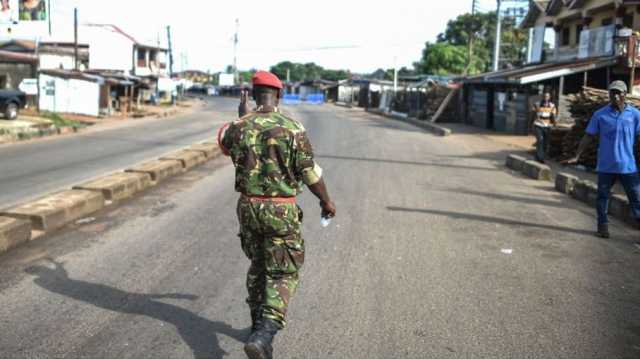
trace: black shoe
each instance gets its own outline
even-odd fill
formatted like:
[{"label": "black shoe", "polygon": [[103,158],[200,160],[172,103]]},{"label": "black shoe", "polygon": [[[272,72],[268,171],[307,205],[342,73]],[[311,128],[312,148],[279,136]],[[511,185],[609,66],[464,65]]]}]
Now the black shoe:
[{"label": "black shoe", "polygon": [[275,335],[280,328],[272,319],[263,319],[258,322],[257,330],[252,333],[244,347],[245,352],[249,359],[273,359],[273,353],[272,342]]},{"label": "black shoe", "polygon": [[609,238],[610,236],[610,234],[608,228],[608,224],[599,224],[598,226],[597,235],[602,238]]}]

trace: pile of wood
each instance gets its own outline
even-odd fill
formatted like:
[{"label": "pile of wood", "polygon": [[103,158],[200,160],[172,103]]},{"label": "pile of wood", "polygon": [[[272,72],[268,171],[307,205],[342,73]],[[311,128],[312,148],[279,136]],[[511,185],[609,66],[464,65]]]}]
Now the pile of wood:
[{"label": "pile of wood", "polygon": [[437,84],[428,88],[425,95],[426,100],[421,109],[420,118],[426,119],[435,122],[451,122],[456,120],[458,115],[456,110],[457,98],[455,97],[459,91],[442,85]]},{"label": "pile of wood", "polygon": [[[609,102],[608,93],[606,90],[584,87],[582,92],[574,95],[569,95],[569,108],[574,124],[568,131],[560,129],[552,131],[551,140],[548,151],[548,155],[552,158],[559,161],[574,157],[577,151],[579,143],[584,135],[589,121],[593,113],[605,105]],[[597,140],[589,146],[582,155],[579,164],[583,165],[589,168],[595,168],[597,163],[597,153],[598,141]],[[640,109],[640,97],[626,95],[627,103]],[[636,148],[636,161],[640,160],[639,152],[640,148],[637,143]],[[562,136],[562,140],[558,141],[559,136]]]}]

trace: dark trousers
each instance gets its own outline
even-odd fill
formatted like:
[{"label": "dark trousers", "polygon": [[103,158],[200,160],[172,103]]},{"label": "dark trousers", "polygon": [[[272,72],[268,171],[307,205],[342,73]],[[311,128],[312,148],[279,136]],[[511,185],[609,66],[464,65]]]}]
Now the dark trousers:
[{"label": "dark trousers", "polygon": [[540,162],[544,162],[546,155],[546,151],[548,146],[549,128],[542,127],[534,125],[534,131],[537,142],[536,143],[536,150],[535,155],[536,159]]},{"label": "dark trousers", "polygon": [[598,215],[598,224],[604,224],[608,223],[607,215],[611,189],[617,180],[619,179],[626,193],[631,209],[633,217],[637,220],[640,219],[640,176],[636,173],[623,174],[611,173],[598,173],[597,213]]}]

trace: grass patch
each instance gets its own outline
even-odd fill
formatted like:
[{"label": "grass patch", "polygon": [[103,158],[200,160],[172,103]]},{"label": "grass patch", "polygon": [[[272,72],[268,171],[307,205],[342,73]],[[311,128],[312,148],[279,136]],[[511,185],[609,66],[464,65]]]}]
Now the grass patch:
[{"label": "grass patch", "polygon": [[46,118],[52,121],[53,125],[58,128],[65,127],[85,127],[85,124],[81,122],[65,118],[56,113],[47,112],[42,114],[42,117]]}]

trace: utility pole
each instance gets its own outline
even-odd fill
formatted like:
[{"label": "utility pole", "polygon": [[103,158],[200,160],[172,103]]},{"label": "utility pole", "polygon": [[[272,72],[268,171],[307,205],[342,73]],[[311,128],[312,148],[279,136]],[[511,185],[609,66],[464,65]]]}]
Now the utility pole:
[{"label": "utility pole", "polygon": [[77,72],[79,70],[78,53],[78,11],[77,7],[75,8],[74,9],[74,68]]},{"label": "utility pole", "polygon": [[234,45],[233,52],[233,67],[234,79],[234,83],[238,84],[239,80],[238,74],[237,63],[237,50],[238,40],[239,24],[239,20],[240,19],[236,18],[235,23]]},{"label": "utility pole", "polygon": [[47,7],[47,11],[48,27],[48,32],[50,37],[52,36],[51,17],[51,0],[50,0],[46,2]]},{"label": "utility pole", "polygon": [[[471,67],[472,63],[473,49],[474,35],[472,27],[472,23],[470,23],[467,30],[468,34],[468,39],[467,60],[467,64],[464,70],[464,75],[467,75]],[[477,9],[477,0],[472,0],[472,9],[471,11],[472,17],[475,16]]]},{"label": "utility pole", "polygon": [[169,54],[169,75],[171,79],[173,76],[173,52],[171,38],[171,27],[167,25],[168,48]]},{"label": "utility pole", "polygon": [[398,74],[397,67],[397,56],[394,56],[394,72],[393,87],[394,95],[397,91]]},{"label": "utility pole", "polygon": [[498,71],[499,67],[500,48],[501,22],[501,0],[497,0],[496,21],[496,31],[494,49],[493,67],[493,71]]}]

